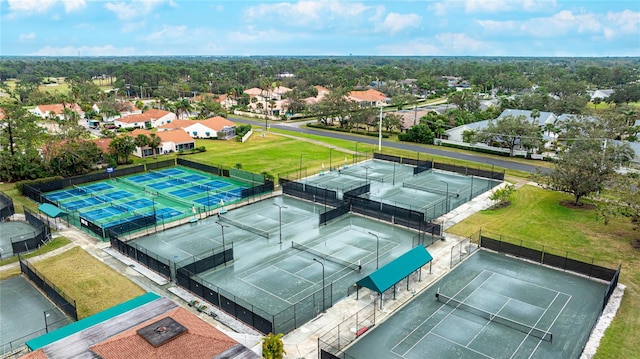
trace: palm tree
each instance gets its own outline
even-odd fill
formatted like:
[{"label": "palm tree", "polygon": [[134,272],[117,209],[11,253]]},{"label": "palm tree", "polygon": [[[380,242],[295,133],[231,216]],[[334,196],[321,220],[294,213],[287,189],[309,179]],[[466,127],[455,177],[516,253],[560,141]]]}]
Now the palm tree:
[{"label": "palm tree", "polygon": [[181,113],[184,113],[188,115],[191,110],[193,110],[193,107],[187,98],[183,98],[181,99],[175,103],[175,107],[176,115],[179,119]]},{"label": "palm tree", "polygon": [[538,109],[534,109],[531,111],[531,115],[530,115],[533,121],[531,122],[536,123],[536,119],[540,118],[541,114],[539,110]]},{"label": "palm tree", "polygon": [[144,134],[138,134],[134,140],[137,147],[139,147],[141,151],[142,157],[145,157],[145,154],[144,147],[148,146],[149,144],[150,139]]},{"label": "palm tree", "polygon": [[282,333],[275,335],[273,333],[269,333],[268,335],[262,338],[262,355],[264,359],[282,359],[286,353],[284,349],[284,344],[282,340],[283,335]]},{"label": "palm tree", "polygon": [[152,150],[154,157],[156,156],[156,150],[161,144],[161,138],[156,135],[155,133],[151,133],[150,136],[149,140],[148,145]]}]

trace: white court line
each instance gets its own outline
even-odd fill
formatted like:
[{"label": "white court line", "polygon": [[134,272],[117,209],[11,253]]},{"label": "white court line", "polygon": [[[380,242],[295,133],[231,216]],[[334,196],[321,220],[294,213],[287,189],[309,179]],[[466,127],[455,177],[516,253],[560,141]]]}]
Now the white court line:
[{"label": "white court line", "polygon": [[[405,336],[403,340],[399,341],[395,346],[391,348],[393,352],[395,348],[407,339],[410,335],[416,331],[423,325],[433,317],[439,310],[443,308],[446,304],[443,303],[439,308],[434,311],[431,315],[424,320],[410,332]],[[402,354],[403,357],[428,335],[441,323],[447,318],[455,311],[451,310],[448,314],[434,325],[433,328],[423,335],[420,340],[419,340],[407,350]],[[460,292],[467,288],[473,281],[486,271],[487,272],[491,272],[484,270],[482,272],[478,273],[478,275],[466,285],[453,295],[453,297],[457,296]],[[483,284],[493,276],[492,274],[482,282],[479,287]],[[475,288],[473,292],[468,295],[467,297],[471,296],[478,288]]]},{"label": "white court line", "polygon": [[[564,311],[564,310],[568,304],[572,297],[571,295],[564,293],[559,292],[559,294],[561,294],[565,295],[569,297],[565,303],[562,308],[558,313],[549,327],[549,329],[551,329],[559,317]],[[529,356],[530,359],[537,350],[541,344],[543,340],[539,340],[538,344],[536,346]],[[515,355],[517,351],[511,356],[512,359],[514,354]]]},{"label": "white court line", "polygon": [[243,278],[239,278],[239,279],[247,284],[248,285],[257,288],[259,291],[264,292],[270,295],[271,296],[276,298],[288,304],[292,305],[296,304],[291,302],[287,299],[281,298],[281,297],[254,284],[250,282],[249,282]]},{"label": "white court line", "polygon": [[485,354],[474,349],[470,348],[466,346],[463,346],[456,342],[448,338],[442,336],[436,333],[430,333],[430,334],[438,337],[445,340],[450,342],[458,346],[461,346],[469,350],[486,358],[494,359],[492,357]]},{"label": "white court line", "polygon": [[[512,300],[518,302],[518,303],[522,303],[532,307],[537,308],[541,310],[545,310],[545,308],[537,306],[533,304],[516,299],[499,293],[492,290],[485,289],[483,288],[479,288],[482,290],[488,293],[496,294],[496,295],[500,297],[507,298],[508,300]],[[556,291],[556,297],[557,295],[558,291],[557,293]]]},{"label": "white court line", "polygon": [[[489,320],[476,334],[466,345],[466,347],[468,347],[492,321],[493,320]],[[510,297],[495,314],[499,314],[511,300]]]}]

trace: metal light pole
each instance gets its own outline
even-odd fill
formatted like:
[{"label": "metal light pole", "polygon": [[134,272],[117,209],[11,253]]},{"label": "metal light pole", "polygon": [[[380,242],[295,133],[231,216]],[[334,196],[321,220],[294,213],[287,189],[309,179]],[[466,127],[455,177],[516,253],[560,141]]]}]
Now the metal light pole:
[{"label": "metal light pole", "polygon": [[333,171],[332,170],[332,148],[330,148],[330,161],[329,172]]},{"label": "metal light pole", "polygon": [[299,167],[299,178],[297,179],[301,179],[301,175],[302,163],[302,159],[303,155],[301,152],[300,156]]},{"label": "metal light pole", "polygon": [[444,181],[445,180],[441,180],[439,181],[445,183],[446,187],[446,202],[447,212],[449,212],[449,197],[448,182]]},{"label": "metal light pole", "polygon": [[48,333],[48,325],[47,318],[48,318],[50,314],[45,311],[43,312],[44,316],[45,328],[45,332]]},{"label": "metal light pole", "polygon": [[216,224],[220,225],[221,229],[222,240],[223,254],[223,260],[226,267],[226,256],[225,243],[224,232],[224,228],[228,226],[218,221],[216,221]]},{"label": "metal light pole", "polygon": [[379,269],[379,236],[371,232],[367,232],[370,234],[376,237],[377,241],[376,244],[376,269]]},{"label": "metal light pole", "polygon": [[322,297],[323,297],[322,301],[323,309],[323,314],[325,311],[325,307],[326,309],[325,302],[325,267],[323,263],[316,258],[313,258],[313,260],[322,265]]},{"label": "metal light pole", "polygon": [[285,208],[289,208],[283,205],[280,205],[276,203],[273,203],[273,205],[277,206],[279,209],[279,242],[281,245],[282,241],[282,209]]},{"label": "metal light pole", "polygon": [[380,106],[379,124],[379,137],[378,146],[378,150],[381,151],[382,135],[382,106]]},{"label": "metal light pole", "polygon": [[372,168],[368,166],[363,166],[364,169],[365,167],[365,182],[368,183],[368,169]]}]

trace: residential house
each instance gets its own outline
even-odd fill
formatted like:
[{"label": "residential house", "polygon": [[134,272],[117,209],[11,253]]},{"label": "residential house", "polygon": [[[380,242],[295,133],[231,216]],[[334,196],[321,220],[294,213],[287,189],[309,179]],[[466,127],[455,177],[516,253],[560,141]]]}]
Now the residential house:
[{"label": "residential house", "polygon": [[378,107],[386,105],[390,100],[385,94],[379,91],[373,89],[369,89],[365,91],[351,91],[347,96],[349,100],[354,101],[358,103],[360,107]]},{"label": "residential house", "polygon": [[30,340],[26,344],[31,352],[23,356],[24,359],[71,358],[90,358],[113,359],[136,358],[144,359],[163,358],[198,359],[203,358],[258,359],[260,356],[206,322],[190,311],[180,306],[172,300],[153,293],[148,293],[71,324]]},{"label": "residential house", "polygon": [[420,123],[420,119],[424,116],[431,112],[438,112],[432,109],[419,108],[407,109],[395,111],[390,113],[402,116],[402,120],[401,130],[407,130],[412,127]]},{"label": "residential house", "polygon": [[62,120],[65,119],[64,109],[66,108],[78,114],[80,118],[84,118],[84,112],[77,103],[71,103],[69,104],[65,104],[37,105],[33,111],[32,110],[33,114],[42,118],[51,118],[52,116]]},{"label": "residential house", "polygon": [[330,90],[322,86],[321,86],[315,85],[317,86],[313,86],[317,89],[317,95],[314,97],[309,97],[304,99],[304,102],[310,105],[316,104],[322,100],[325,96],[331,92]]},{"label": "residential house", "polygon": [[171,129],[183,129],[187,134],[193,138],[216,139],[230,139],[235,137],[236,124],[220,116],[217,116],[203,120],[177,120],[158,128],[160,132]]},{"label": "residential house", "polygon": [[119,128],[156,128],[158,127],[176,120],[176,115],[172,112],[156,109],[151,109],[143,113],[131,115],[114,120],[114,125]]},{"label": "residential house", "polygon": [[598,90],[590,91],[589,94],[592,100],[598,98],[602,100],[605,100],[614,93],[614,89],[596,89]]},{"label": "residential house", "polygon": [[103,114],[98,104],[92,105],[92,109],[97,113],[103,115],[103,122],[114,122],[115,119],[125,117],[136,114],[143,114],[142,110],[137,108],[134,104],[129,101],[117,101],[117,106],[116,110],[118,113],[117,115],[107,116]]},{"label": "residential house", "polygon": [[[191,150],[195,148],[195,141],[184,131],[180,129],[168,129],[156,132],[156,136],[160,138],[160,146],[156,149],[155,154],[165,154],[175,152]],[[133,154],[139,157],[144,157],[154,155],[153,151],[150,147],[146,146],[142,148],[137,147]],[[130,134],[134,138],[141,134],[151,137],[151,131],[142,129],[136,129]]]}]

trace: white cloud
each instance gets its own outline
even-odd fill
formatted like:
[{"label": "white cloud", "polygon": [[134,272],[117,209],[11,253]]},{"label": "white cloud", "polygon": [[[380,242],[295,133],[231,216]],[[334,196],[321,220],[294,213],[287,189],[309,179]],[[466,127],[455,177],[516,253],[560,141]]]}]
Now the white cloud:
[{"label": "white cloud", "polygon": [[286,19],[288,25],[301,26],[324,27],[334,27],[332,26],[344,27],[350,24],[349,19],[365,19],[380,13],[382,7],[378,6],[369,6],[360,2],[322,1],[300,1],[296,3],[286,3],[288,2],[263,4],[257,6],[249,7],[246,11],[246,19],[250,22],[254,22],[262,20],[269,21],[275,18],[282,19]]},{"label": "white cloud", "polygon": [[489,48],[488,44],[482,41],[474,39],[463,33],[442,33],[435,36],[440,43],[441,47],[446,48],[446,53],[468,55],[483,53],[488,52]]},{"label": "white cloud", "polygon": [[83,46],[79,47],[71,46],[60,47],[50,46],[43,47],[31,55],[35,56],[109,56],[127,56],[136,55],[136,50],[132,47],[117,48],[111,45],[107,45],[103,46]]},{"label": "white cloud", "polygon": [[18,38],[20,42],[21,41],[22,42],[34,40],[36,37],[35,33],[31,32],[33,33],[24,34],[20,34]]},{"label": "white cloud", "polygon": [[159,42],[182,38],[190,37],[189,34],[194,35],[194,33],[188,30],[187,25],[175,26],[163,25],[162,29],[158,31],[152,33],[144,37],[144,40],[151,42]]},{"label": "white cloud", "polygon": [[124,23],[121,27],[121,32],[124,33],[128,33],[133,32],[146,26],[146,22],[143,20],[144,21],[136,22],[130,22]]},{"label": "white cloud", "polygon": [[64,6],[67,13],[81,9],[86,7],[86,0],[7,0],[11,13],[19,13],[27,15],[31,13],[43,13],[50,9],[57,3],[62,3]]},{"label": "white cloud", "polygon": [[459,11],[463,9],[467,13],[490,13],[513,12],[544,12],[555,9],[558,5],[556,0],[444,0],[430,5],[428,9],[437,15],[441,16],[451,12]]},{"label": "white cloud", "polygon": [[415,14],[406,14],[406,15],[395,13],[389,13],[379,27],[380,31],[386,31],[394,34],[402,30],[407,28],[418,27],[422,19],[419,15]]},{"label": "white cloud", "polygon": [[638,32],[640,21],[640,12],[634,12],[627,10],[620,12],[610,12],[605,15],[601,14],[587,13],[574,14],[573,12],[565,10],[548,17],[540,17],[519,21],[512,21],[478,20],[477,22],[484,30],[486,34],[494,34],[504,36],[531,36],[541,38],[549,38],[561,36],[572,33],[589,34],[611,38],[621,34],[633,34]]},{"label": "white cloud", "polygon": [[[146,0],[142,1],[133,1],[128,3],[122,2],[107,2],[104,6],[107,10],[111,11],[121,20],[130,20],[139,17],[143,17],[149,14],[156,7],[164,3],[164,0]],[[176,6],[173,1],[169,1],[169,6]]]}]

